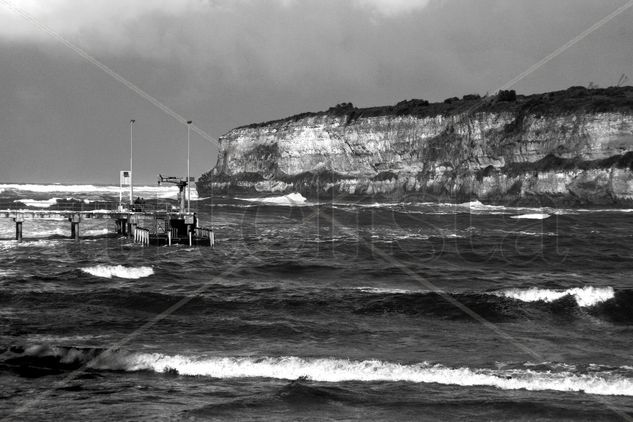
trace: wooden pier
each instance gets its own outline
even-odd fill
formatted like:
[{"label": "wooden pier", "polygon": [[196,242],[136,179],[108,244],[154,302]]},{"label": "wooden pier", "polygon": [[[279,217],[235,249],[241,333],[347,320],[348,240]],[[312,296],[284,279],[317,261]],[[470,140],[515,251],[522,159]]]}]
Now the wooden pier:
[{"label": "wooden pier", "polygon": [[[190,192],[185,196],[185,188],[190,189],[190,183],[195,180],[190,177],[188,167],[187,178],[159,175],[158,185],[167,184],[175,185],[178,189],[177,201],[178,207],[167,204],[162,208],[147,206],[142,198],[133,201],[132,171],[121,171],[119,202],[98,201],[87,204],[80,202],[59,202],[47,209],[12,209],[13,204],[9,204],[9,209],[0,209],[0,218],[10,218],[15,222],[15,239],[20,243],[23,238],[23,223],[28,220],[67,220],[70,224],[70,237],[79,242],[80,237],[80,223],[87,219],[109,219],[114,220],[117,234],[124,235],[135,242],[144,245],[163,245],[184,244],[190,246],[215,246],[215,236],[212,228],[199,227],[196,213],[190,211]],[[124,182],[129,185],[129,203],[123,204],[122,191]],[[130,130],[135,121],[130,120]],[[132,153],[130,159],[130,170],[132,167]],[[188,131],[191,123],[189,120]]]},{"label": "wooden pier", "polygon": [[144,245],[164,245],[183,244],[191,246],[214,246],[215,240],[213,228],[199,227],[196,213],[164,210],[141,210],[134,208],[130,210],[121,209],[119,205],[115,204],[117,208],[113,209],[75,210],[45,210],[23,209],[8,209],[0,210],[0,218],[12,219],[15,223],[15,239],[21,242],[23,238],[23,224],[30,220],[67,220],[70,224],[70,238],[80,241],[80,223],[87,219],[109,219],[114,220],[117,233],[126,236],[134,242]]}]

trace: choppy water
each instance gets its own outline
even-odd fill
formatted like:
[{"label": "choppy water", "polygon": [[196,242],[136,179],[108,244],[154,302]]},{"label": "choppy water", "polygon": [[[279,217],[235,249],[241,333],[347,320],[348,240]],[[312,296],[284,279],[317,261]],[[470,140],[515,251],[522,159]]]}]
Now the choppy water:
[{"label": "choppy water", "polygon": [[[25,221],[23,243],[15,243],[13,222],[0,220],[0,225],[0,358],[0,416],[9,420],[221,420],[228,419],[251,420],[619,420],[633,417],[633,265],[633,217],[628,210],[518,209],[471,204],[311,204],[292,197],[278,201],[202,200],[195,202],[203,225],[214,222],[217,248],[141,247],[113,235],[114,224],[106,220],[82,221],[80,244],[67,239],[70,229],[65,221]],[[57,196],[102,201],[114,192],[68,187],[68,192],[3,185],[3,202],[27,199],[46,201]],[[168,195],[154,192],[164,203]]]}]

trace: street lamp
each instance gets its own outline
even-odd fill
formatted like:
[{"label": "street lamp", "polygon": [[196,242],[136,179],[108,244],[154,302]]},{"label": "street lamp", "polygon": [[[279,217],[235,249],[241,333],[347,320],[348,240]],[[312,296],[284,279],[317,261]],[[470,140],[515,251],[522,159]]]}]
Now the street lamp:
[{"label": "street lamp", "polygon": [[188,199],[187,206],[187,211],[189,214],[190,210],[190,130],[192,121],[187,121],[187,195]]},{"label": "street lamp", "polygon": [[133,118],[131,121],[130,119],[130,209],[132,209],[133,203],[133,123],[134,125],[135,121]]}]

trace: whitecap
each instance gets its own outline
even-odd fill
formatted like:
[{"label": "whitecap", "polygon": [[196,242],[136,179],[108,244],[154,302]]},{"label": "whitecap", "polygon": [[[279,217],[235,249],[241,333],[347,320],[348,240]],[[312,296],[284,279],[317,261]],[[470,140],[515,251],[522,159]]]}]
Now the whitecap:
[{"label": "whitecap", "polygon": [[599,287],[585,286],[587,287],[565,289],[565,290],[542,289],[535,287],[524,289],[509,289],[491,293],[497,296],[510,298],[526,302],[534,302],[538,301],[551,302],[555,301],[569,295],[573,296],[580,307],[590,307],[614,298],[615,292],[612,287]]},{"label": "whitecap", "polygon": [[12,277],[18,274],[18,271],[10,269],[0,269],[0,279],[5,278]]},{"label": "whitecap", "polygon": [[292,193],[282,196],[269,197],[257,198],[236,198],[241,200],[253,202],[259,202],[269,204],[281,205],[292,206],[305,205],[307,199],[299,193]]},{"label": "whitecap", "polygon": [[[72,193],[77,194],[81,193],[86,194],[106,194],[118,196],[120,189],[119,185],[74,185],[52,184],[1,184],[0,191],[22,191],[42,193]],[[134,186],[134,194],[148,199],[154,198],[171,199],[176,199],[178,192],[178,188],[173,185],[150,186],[144,185]],[[198,197],[196,189],[191,189],[191,201],[197,200]]]},{"label": "whitecap", "polygon": [[362,286],[354,288],[354,290],[358,290],[365,293],[378,294],[406,294],[427,293],[421,291],[419,292],[410,290],[393,288],[389,288],[371,287]]},{"label": "whitecap", "polygon": [[109,232],[108,228],[103,228],[99,229],[92,229],[86,230],[82,232],[82,235],[87,236],[94,236],[107,235]]},{"label": "whitecap", "polygon": [[12,201],[15,203],[21,203],[27,206],[41,208],[48,208],[52,206],[52,205],[56,205],[59,198],[52,198],[45,200],[39,200],[31,199],[25,198],[27,199],[21,199]]},{"label": "whitecap", "polygon": [[150,276],[155,273],[152,267],[145,266],[139,267],[125,267],[121,265],[98,265],[91,267],[81,268],[81,271],[97,277],[110,278],[115,277],[129,279],[137,279]]},{"label": "whitecap", "polygon": [[461,207],[476,208],[484,208],[486,207],[484,204],[477,200],[473,201],[457,204],[456,205]]},{"label": "whitecap", "polygon": [[117,353],[106,356],[102,356],[91,362],[88,366],[95,369],[111,369],[132,371],[149,370],[161,373],[176,371],[181,375],[198,376],[205,376],[224,379],[229,378],[264,378],[293,380],[302,377],[321,382],[344,382],[349,381],[372,382],[397,382],[430,383],[465,386],[485,386],[508,390],[517,390],[521,389],[535,391],[550,390],[583,392],[588,394],[633,396],[633,379],[605,371],[599,371],[586,374],[572,371],[543,371],[528,369],[481,369],[465,367],[453,368],[438,364],[423,363],[413,364],[404,364],[372,360],[357,361],[332,358],[270,357],[191,357],[179,355],[172,356],[155,353],[146,353],[123,355]]},{"label": "whitecap", "polygon": [[526,219],[541,220],[546,219],[550,217],[550,214],[540,213],[531,213],[529,214],[525,214],[512,216],[509,218],[518,219]]}]

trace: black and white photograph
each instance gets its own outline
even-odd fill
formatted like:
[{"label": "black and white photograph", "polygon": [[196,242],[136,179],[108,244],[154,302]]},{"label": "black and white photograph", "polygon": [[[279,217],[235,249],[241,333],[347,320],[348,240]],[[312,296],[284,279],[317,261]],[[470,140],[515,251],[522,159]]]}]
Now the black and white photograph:
[{"label": "black and white photograph", "polygon": [[0,0],[0,421],[633,421],[633,0]]}]

